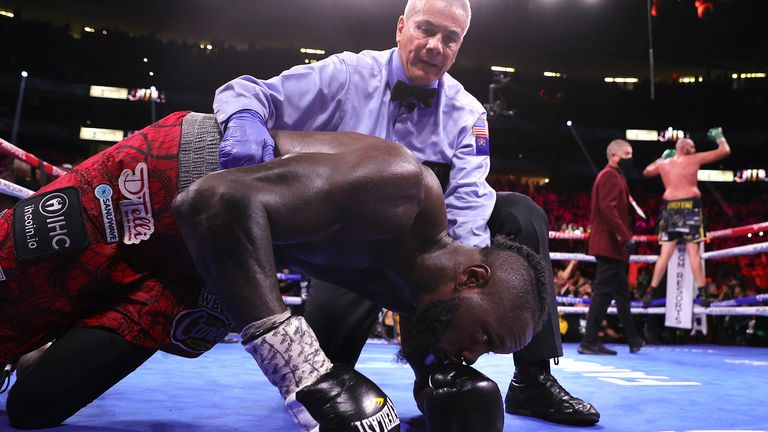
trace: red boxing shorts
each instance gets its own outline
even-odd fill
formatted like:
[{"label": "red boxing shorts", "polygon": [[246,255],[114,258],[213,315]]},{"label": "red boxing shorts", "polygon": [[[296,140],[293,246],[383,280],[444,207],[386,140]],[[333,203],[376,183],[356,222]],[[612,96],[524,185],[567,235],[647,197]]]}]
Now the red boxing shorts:
[{"label": "red boxing shorts", "polygon": [[173,199],[197,178],[218,169],[217,150],[220,133],[212,115],[175,113],[138,132],[87,160],[0,216],[0,363],[12,360],[41,346],[72,327],[96,327],[110,329],[132,343],[186,357],[198,357],[230,332],[231,325],[215,298],[204,290],[171,211]]}]

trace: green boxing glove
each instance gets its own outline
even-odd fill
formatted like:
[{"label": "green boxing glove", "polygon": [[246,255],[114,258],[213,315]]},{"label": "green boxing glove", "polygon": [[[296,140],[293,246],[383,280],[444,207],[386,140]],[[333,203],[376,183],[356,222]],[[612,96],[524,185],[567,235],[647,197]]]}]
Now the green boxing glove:
[{"label": "green boxing glove", "polygon": [[671,158],[676,155],[676,150],[674,149],[666,149],[662,154],[660,158],[662,159],[666,159]]},{"label": "green boxing glove", "polygon": [[719,139],[724,138],[723,132],[722,131],[722,127],[715,127],[717,128],[712,128],[708,130],[707,134],[708,138],[712,140],[712,141],[716,141]]}]

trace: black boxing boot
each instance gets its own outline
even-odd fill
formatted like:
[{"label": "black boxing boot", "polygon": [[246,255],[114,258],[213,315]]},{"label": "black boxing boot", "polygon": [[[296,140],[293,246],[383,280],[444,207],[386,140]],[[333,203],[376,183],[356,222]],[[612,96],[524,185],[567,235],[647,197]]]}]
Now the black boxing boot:
[{"label": "black boxing boot", "polygon": [[537,417],[555,423],[581,426],[590,426],[596,424],[600,418],[600,414],[591,404],[571,395],[551,374],[548,359],[543,361],[517,366],[505,399],[505,409],[507,413]]}]

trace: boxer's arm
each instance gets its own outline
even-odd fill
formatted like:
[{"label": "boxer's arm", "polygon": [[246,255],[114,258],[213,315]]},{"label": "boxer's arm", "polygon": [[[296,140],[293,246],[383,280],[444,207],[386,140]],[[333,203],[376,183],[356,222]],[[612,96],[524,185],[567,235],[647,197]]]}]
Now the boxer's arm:
[{"label": "boxer's arm", "polygon": [[348,84],[349,74],[347,65],[342,55],[335,55],[315,63],[296,66],[268,80],[263,80],[247,75],[241,76],[221,86],[216,92],[213,105],[214,113],[222,128],[233,114],[242,110],[252,110],[259,114],[269,129],[316,130],[333,129],[329,123],[335,121],[336,115],[334,108],[339,107]]},{"label": "boxer's arm", "polygon": [[647,166],[643,171],[643,175],[646,177],[652,177],[660,174],[660,167],[669,156],[666,156],[669,154],[669,150],[665,150],[659,158]]},{"label": "boxer's arm", "polygon": [[[396,144],[356,134],[309,133],[305,135],[275,133],[280,153],[290,155],[266,164],[221,171],[200,179],[176,199],[173,210],[198,270],[209,288],[215,293],[236,325],[243,326],[280,313],[285,310],[277,285],[272,244],[310,241],[340,229],[371,239],[389,237],[408,230],[421,209],[424,177],[420,165],[408,150]],[[335,154],[315,153],[324,149]]]},{"label": "boxer's arm", "polygon": [[[718,147],[716,149],[704,152],[700,152],[693,155],[698,163],[702,165],[715,162],[728,156],[732,152],[726,139],[722,134],[722,130],[719,128],[713,128],[708,134],[709,137],[716,141]],[[717,133],[713,133],[713,130],[720,131]]]},{"label": "boxer's arm", "polygon": [[646,177],[652,177],[660,174],[659,170],[659,166],[663,161],[660,159],[653,162],[646,167],[643,171],[643,175]]}]

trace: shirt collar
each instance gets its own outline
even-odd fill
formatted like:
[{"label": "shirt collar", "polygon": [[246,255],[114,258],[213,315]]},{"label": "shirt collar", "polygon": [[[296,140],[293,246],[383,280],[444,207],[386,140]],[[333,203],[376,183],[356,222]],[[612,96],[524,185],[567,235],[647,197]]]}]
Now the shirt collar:
[{"label": "shirt collar", "polygon": [[[390,90],[394,87],[395,83],[400,80],[411,85],[411,83],[406,74],[402,65],[398,48],[393,48],[391,56],[391,60],[389,63],[389,67],[388,82]],[[438,88],[440,80],[437,80],[430,83],[424,87],[431,88]]]}]

